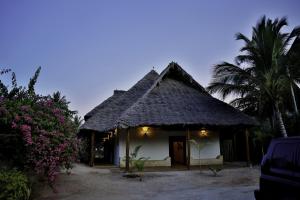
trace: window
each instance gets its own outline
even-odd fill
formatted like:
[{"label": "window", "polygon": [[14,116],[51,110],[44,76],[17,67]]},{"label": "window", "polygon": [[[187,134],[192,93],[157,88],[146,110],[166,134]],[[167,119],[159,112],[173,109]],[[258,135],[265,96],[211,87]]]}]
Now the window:
[{"label": "window", "polygon": [[300,165],[300,161],[299,146],[298,144],[294,142],[289,142],[291,143],[280,143],[276,145],[275,144],[274,150],[272,156],[271,167],[282,169],[290,170],[294,170],[298,167],[299,169]]}]

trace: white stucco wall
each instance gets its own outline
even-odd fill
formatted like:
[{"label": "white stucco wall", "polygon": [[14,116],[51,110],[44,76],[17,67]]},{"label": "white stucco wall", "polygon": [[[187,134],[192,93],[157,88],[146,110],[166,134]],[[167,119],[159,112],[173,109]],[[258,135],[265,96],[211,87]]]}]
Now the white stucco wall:
[{"label": "white stucco wall", "polygon": [[[191,139],[192,139],[201,144],[200,155],[200,159],[215,159],[219,154],[220,156],[220,150],[219,135],[217,132],[209,131],[208,132],[208,136],[206,137],[199,137],[199,131],[192,131],[191,134]],[[191,144],[191,158],[194,159],[199,159],[199,150],[192,142]]]},{"label": "white stucco wall", "polygon": [[[147,136],[141,133],[143,132],[141,128],[137,128],[133,129],[130,129],[130,152],[132,152],[137,145],[142,145],[138,157],[150,157],[150,160],[156,161],[163,160],[167,160],[169,157],[169,136],[186,136],[186,131],[171,130],[167,130],[158,128],[149,128]],[[193,139],[204,144],[200,154],[200,159],[215,159],[220,153],[219,134],[215,132],[208,131],[208,137],[203,138],[199,136],[199,131],[190,131],[191,139]],[[126,156],[126,130],[119,131],[119,156],[121,162]],[[191,159],[199,159],[199,150],[194,146],[196,145],[191,144]]]}]

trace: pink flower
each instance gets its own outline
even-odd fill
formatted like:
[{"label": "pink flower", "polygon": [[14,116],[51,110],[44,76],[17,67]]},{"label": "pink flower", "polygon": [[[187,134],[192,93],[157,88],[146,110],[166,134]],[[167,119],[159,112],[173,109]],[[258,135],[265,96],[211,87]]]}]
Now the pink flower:
[{"label": "pink flower", "polygon": [[28,125],[25,124],[21,125],[20,129],[22,133],[23,132],[31,132],[31,127]]},{"label": "pink flower", "polygon": [[28,123],[32,123],[32,119],[29,115],[25,115],[24,118],[24,120]]},{"label": "pink flower", "polygon": [[11,128],[14,129],[16,129],[17,128],[17,124],[14,122],[12,122]]},{"label": "pink flower", "polygon": [[55,108],[51,111],[56,115],[61,113],[61,110],[57,108]]},{"label": "pink flower", "polygon": [[58,119],[61,124],[62,124],[66,121],[65,120],[63,116],[59,116]]},{"label": "pink flower", "polygon": [[20,107],[20,110],[24,112],[28,112],[30,110],[30,106],[26,105],[24,105]]},{"label": "pink flower", "polygon": [[18,115],[15,116],[15,120],[16,122],[20,121],[20,116]]},{"label": "pink flower", "polygon": [[31,127],[27,125],[21,125],[20,129],[23,135],[23,138],[27,144],[31,145],[33,144],[31,132]]},{"label": "pink flower", "polygon": [[46,103],[47,106],[49,107],[53,105],[53,101],[51,100],[47,100]]}]

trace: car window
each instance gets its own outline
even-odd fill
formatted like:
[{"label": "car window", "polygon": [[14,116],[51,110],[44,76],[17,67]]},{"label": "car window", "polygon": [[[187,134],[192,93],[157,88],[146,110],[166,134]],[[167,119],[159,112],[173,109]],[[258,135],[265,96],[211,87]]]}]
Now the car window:
[{"label": "car window", "polygon": [[294,170],[296,167],[300,165],[299,156],[299,148],[297,143],[277,143],[279,144],[275,145],[274,150],[272,155],[272,159],[271,163],[272,167],[283,169]]}]

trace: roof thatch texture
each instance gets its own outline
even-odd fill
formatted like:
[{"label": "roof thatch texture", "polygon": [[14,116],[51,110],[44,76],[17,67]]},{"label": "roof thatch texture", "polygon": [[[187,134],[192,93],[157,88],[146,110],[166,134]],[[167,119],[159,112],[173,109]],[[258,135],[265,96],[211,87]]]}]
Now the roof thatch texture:
[{"label": "roof thatch texture", "polygon": [[131,88],[127,91],[121,91],[119,90],[115,91],[113,96],[112,96],[96,107],[91,111],[85,115],[85,123],[81,127],[81,129],[95,130],[96,131],[102,132],[114,129],[119,118],[122,114],[124,112],[138,100],[153,84],[157,79],[159,77],[158,73],[152,70],[139,81]]},{"label": "roof thatch texture", "polygon": [[95,108],[85,116],[86,122],[80,129],[89,129],[103,132],[121,126],[121,127],[152,126],[186,125],[219,126],[242,125],[250,126],[256,123],[253,119],[238,110],[223,102],[214,98],[206,92],[204,88],[198,83],[177,64],[172,62],[168,66],[159,76],[154,70],[149,73],[133,87],[123,94],[111,97]]},{"label": "roof thatch texture", "polygon": [[100,112],[104,110],[103,109],[110,107],[127,91],[119,90],[114,90],[114,94],[99,105],[97,106],[89,112],[84,116],[85,121],[87,121],[91,116],[95,115],[95,114]]}]

